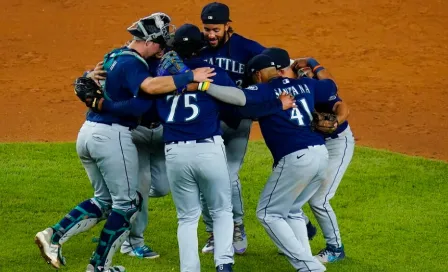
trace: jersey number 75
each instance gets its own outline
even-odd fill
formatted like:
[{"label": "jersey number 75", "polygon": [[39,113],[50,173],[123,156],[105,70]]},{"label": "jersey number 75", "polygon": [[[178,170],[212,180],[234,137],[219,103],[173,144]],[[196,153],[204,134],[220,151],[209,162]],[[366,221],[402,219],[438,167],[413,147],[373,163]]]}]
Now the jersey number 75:
[{"label": "jersey number 75", "polygon": [[171,98],[173,99],[168,117],[166,121],[167,122],[174,122],[175,113],[178,105],[179,99],[182,98],[184,99],[184,104],[185,108],[189,108],[193,111],[191,115],[191,116],[185,118],[184,121],[187,122],[195,119],[199,114],[199,108],[196,104],[192,103],[192,100],[197,101],[197,99],[196,94],[188,94],[184,95],[168,95],[166,99],[167,99],[167,103]]}]

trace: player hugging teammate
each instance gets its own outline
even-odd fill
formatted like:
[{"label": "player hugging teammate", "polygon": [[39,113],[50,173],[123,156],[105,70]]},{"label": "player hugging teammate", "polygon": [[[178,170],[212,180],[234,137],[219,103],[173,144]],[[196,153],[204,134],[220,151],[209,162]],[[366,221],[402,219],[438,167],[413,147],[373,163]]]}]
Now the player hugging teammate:
[{"label": "player hugging teammate", "polygon": [[[288,52],[279,48],[267,48],[234,32],[230,25],[230,11],[226,5],[214,2],[205,6],[201,13],[203,33],[195,25],[185,24],[174,33],[170,33],[171,18],[163,13],[156,13],[139,20],[127,30],[134,37],[131,43],[108,53],[95,70],[75,82],[75,91],[89,109],[86,121],[78,134],[77,151],[95,191],[94,197],[79,204],[58,223],[38,233],[35,239],[45,260],[57,269],[66,264],[60,248],[73,235],[89,229],[102,220],[107,220],[98,245],[85,271],[125,271],[124,267],[111,265],[114,252],[120,247],[122,253],[143,258],[155,258],[160,256],[145,243],[143,235],[148,223],[148,197],[161,197],[171,192],[176,207],[178,222],[178,239],[181,271],[200,271],[197,232],[199,218],[202,213],[209,237],[201,252],[214,254],[216,271],[233,271],[234,253],[243,254],[248,246],[243,218],[244,214],[241,183],[238,175],[245,157],[252,121],[258,119],[263,136],[275,162],[272,173],[267,181],[259,200],[256,215],[274,243],[297,271],[325,271],[324,263],[342,260],[345,256],[335,214],[329,202],[334,195],[353,154],[354,140],[347,122],[348,107],[340,98],[332,76],[313,58],[297,59],[292,65]],[[313,226],[301,209],[307,201],[322,230],[327,246],[316,255],[312,255],[309,241],[315,234]]]}]

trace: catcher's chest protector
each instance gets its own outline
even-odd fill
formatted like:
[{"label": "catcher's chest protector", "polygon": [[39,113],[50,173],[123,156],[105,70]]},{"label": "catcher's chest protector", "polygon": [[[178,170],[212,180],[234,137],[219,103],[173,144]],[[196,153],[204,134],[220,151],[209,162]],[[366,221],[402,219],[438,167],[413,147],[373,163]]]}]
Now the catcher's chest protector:
[{"label": "catcher's chest protector", "polygon": [[[116,62],[116,60],[119,56],[126,55],[130,55],[135,57],[143,63],[144,63],[147,68],[149,69],[149,67],[146,61],[137,53],[127,48],[118,48],[120,49],[115,49],[112,51],[106,54],[103,59],[103,70],[108,71],[112,69]],[[111,100],[107,93],[106,84],[106,80],[99,80],[100,83],[104,93],[104,98],[110,100]]]}]

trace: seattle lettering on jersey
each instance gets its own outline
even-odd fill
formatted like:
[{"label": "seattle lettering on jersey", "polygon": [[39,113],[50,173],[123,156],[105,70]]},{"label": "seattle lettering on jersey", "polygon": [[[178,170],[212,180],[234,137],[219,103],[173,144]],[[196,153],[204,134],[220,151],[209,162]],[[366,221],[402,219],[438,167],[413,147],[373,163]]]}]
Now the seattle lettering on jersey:
[{"label": "seattle lettering on jersey", "polygon": [[208,58],[204,59],[206,62],[212,65],[216,65],[222,69],[235,73],[242,74],[242,76],[245,72],[245,64],[238,62],[234,60],[222,57],[215,57],[217,58],[210,57],[212,58]]}]

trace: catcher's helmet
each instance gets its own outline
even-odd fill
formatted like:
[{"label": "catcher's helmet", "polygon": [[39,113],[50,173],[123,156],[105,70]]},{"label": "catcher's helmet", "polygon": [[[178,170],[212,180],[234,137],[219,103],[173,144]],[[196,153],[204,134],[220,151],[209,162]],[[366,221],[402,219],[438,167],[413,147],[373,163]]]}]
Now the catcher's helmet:
[{"label": "catcher's helmet", "polygon": [[171,25],[171,19],[167,14],[160,12],[154,13],[137,21],[127,28],[128,32],[134,36],[134,40],[142,40],[147,42],[150,41],[161,44],[161,45],[165,46],[170,39],[170,26],[174,29],[174,25]]}]

